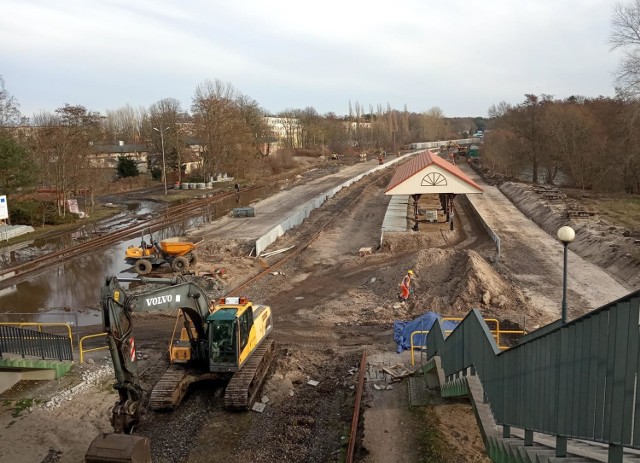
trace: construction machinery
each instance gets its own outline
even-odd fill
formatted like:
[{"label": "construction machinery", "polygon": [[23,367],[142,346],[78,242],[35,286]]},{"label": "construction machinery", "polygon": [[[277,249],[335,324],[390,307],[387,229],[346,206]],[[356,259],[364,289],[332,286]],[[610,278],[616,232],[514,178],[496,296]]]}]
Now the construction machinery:
[{"label": "construction machinery", "polygon": [[[111,421],[115,434],[100,434],[92,443],[85,457],[87,463],[148,461],[143,458],[133,459],[134,452],[144,455],[146,445],[141,437],[127,435],[139,421],[148,396],[150,408],[154,410],[173,409],[181,402],[190,384],[203,380],[222,380],[227,382],[224,398],[225,408],[232,410],[246,410],[250,407],[264,380],[275,351],[273,342],[269,336],[273,327],[270,306],[254,304],[244,297],[230,297],[213,300],[195,283],[182,281],[178,278],[123,278],[109,277],[102,290],[101,301],[104,328],[115,371],[116,380],[114,386],[120,396],[111,413]],[[154,310],[169,311],[178,309],[184,324],[179,339],[171,341],[169,355],[172,364],[148,395],[140,383],[132,320],[132,313]],[[120,284],[121,280],[163,285],[159,288],[138,294],[127,294]]]},{"label": "construction machinery", "polygon": [[454,141],[452,140],[448,142],[447,149],[449,151],[453,151],[457,153],[457,155],[462,156],[466,155],[468,151],[468,147],[465,145],[460,145]]},{"label": "construction machinery", "polygon": [[145,242],[145,232],[143,229],[140,246],[129,246],[125,252],[125,261],[133,266],[135,271],[140,275],[147,275],[157,266],[166,263],[170,264],[174,271],[182,273],[186,272],[195,262],[195,255],[193,252],[197,244],[179,237],[170,238],[163,240],[159,243],[153,238],[151,231],[147,229],[148,233],[148,240]]}]

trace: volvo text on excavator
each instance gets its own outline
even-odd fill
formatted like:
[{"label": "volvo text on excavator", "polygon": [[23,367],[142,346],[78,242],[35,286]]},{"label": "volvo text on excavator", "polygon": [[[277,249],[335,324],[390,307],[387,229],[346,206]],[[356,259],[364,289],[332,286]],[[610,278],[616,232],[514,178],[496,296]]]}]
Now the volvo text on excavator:
[{"label": "volvo text on excavator", "polygon": [[[179,340],[172,342],[169,353],[171,366],[153,389],[149,397],[150,409],[170,409],[178,405],[186,393],[188,386],[195,382],[208,379],[228,380],[224,397],[225,409],[245,410],[250,407],[266,375],[274,354],[274,345],[269,336],[273,327],[270,306],[254,304],[243,297],[229,297],[216,300],[211,298],[195,283],[163,278],[123,278],[109,277],[102,290],[101,301],[104,325],[116,377],[114,387],[120,397],[112,409],[111,421],[115,434],[102,434],[94,440],[85,456],[86,463],[150,461],[149,439],[127,435],[139,421],[147,396],[140,383],[133,330],[132,313],[137,312],[162,310],[169,311],[179,309],[184,316],[184,323]],[[137,281],[163,286],[138,294],[127,294],[120,281]]]}]

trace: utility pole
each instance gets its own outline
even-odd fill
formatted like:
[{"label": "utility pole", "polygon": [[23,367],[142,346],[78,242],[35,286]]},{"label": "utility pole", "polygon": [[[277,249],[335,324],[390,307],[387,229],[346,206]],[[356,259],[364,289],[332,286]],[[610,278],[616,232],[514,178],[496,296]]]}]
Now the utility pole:
[{"label": "utility pole", "polygon": [[154,130],[160,133],[161,137],[162,162],[162,179],[164,183],[164,194],[167,195],[167,184],[166,173],[165,154],[164,141],[164,137],[163,135],[165,131],[169,129],[169,127],[165,127],[164,129],[160,130],[154,127],[153,130]]}]

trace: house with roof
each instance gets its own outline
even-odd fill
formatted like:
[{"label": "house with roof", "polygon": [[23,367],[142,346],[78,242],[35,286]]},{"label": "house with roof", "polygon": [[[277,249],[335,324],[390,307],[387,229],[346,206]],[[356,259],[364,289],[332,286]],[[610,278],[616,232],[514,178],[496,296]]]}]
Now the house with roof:
[{"label": "house with roof", "polygon": [[90,160],[92,167],[101,168],[106,168],[117,169],[118,159],[121,155],[135,161],[138,168],[138,172],[145,173],[148,171],[148,166],[149,150],[145,144],[125,144],[124,141],[119,141],[117,144],[99,145],[92,145],[92,156]]}]

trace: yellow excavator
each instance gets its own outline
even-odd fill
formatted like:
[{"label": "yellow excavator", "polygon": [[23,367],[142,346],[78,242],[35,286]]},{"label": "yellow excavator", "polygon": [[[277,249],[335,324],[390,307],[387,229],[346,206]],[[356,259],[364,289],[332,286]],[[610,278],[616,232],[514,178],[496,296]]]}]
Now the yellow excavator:
[{"label": "yellow excavator", "polygon": [[[123,462],[146,463],[151,461],[150,443],[148,438],[129,434],[138,422],[147,399],[147,392],[141,387],[133,333],[132,312],[180,309],[185,323],[179,339],[171,343],[170,354],[171,366],[152,390],[148,402],[152,410],[172,409],[181,402],[190,384],[201,380],[220,379],[227,380],[224,399],[225,408],[233,410],[248,410],[264,381],[275,351],[273,342],[269,336],[273,328],[272,315],[270,306],[254,304],[245,297],[229,297],[213,300],[195,283],[182,281],[178,278],[125,278],[109,277],[102,288],[101,301],[104,327],[115,372],[116,381],[113,387],[117,390],[119,397],[111,412],[111,423],[115,432],[102,434],[95,438],[85,455],[85,463]],[[127,294],[120,283],[124,281],[163,285],[159,288],[137,294]]]},{"label": "yellow excavator", "polygon": [[465,145],[460,145],[454,141],[450,140],[447,146],[447,151],[457,150],[456,154],[460,156],[464,156],[466,155],[468,151],[468,147]]}]

